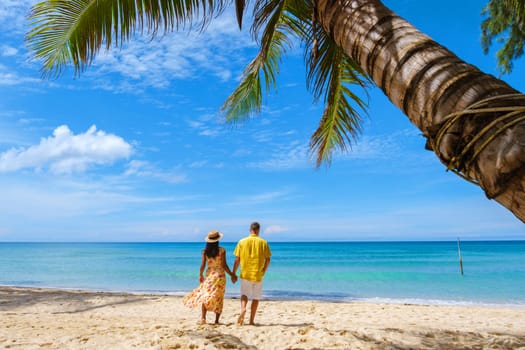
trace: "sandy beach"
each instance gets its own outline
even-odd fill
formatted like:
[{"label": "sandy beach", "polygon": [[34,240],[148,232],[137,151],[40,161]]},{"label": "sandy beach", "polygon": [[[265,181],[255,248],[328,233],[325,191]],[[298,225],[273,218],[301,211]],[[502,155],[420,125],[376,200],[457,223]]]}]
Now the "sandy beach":
[{"label": "sandy beach", "polygon": [[339,303],[311,301],[262,301],[259,310],[255,326],[239,326],[235,324],[239,309],[239,299],[226,299],[220,325],[212,325],[213,313],[208,316],[209,324],[199,325],[200,312],[183,307],[180,296],[168,295],[134,294],[0,287],[0,348],[5,349],[525,349],[525,308],[517,307],[421,305],[366,303],[359,302]]}]

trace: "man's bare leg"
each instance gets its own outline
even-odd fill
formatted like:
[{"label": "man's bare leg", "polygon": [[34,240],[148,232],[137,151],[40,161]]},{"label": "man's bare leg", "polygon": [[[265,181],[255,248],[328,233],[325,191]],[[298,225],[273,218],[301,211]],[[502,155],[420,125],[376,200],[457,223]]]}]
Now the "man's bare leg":
[{"label": "man's bare leg", "polygon": [[248,298],[246,295],[242,295],[241,298],[241,311],[237,321],[237,324],[242,325],[244,324],[244,319],[246,311],[247,304],[248,302]]},{"label": "man's bare leg", "polygon": [[250,325],[255,325],[254,321],[258,306],[259,302],[259,300],[252,300],[251,307],[250,321]]}]

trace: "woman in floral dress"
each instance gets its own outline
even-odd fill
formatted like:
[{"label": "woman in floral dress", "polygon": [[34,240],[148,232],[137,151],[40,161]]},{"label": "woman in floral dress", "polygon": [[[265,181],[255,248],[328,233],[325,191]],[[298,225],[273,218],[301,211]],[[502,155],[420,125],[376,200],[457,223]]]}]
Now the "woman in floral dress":
[{"label": "woman in floral dress", "polygon": [[[199,277],[200,285],[183,298],[183,302],[187,307],[194,308],[201,304],[202,313],[201,324],[205,324],[207,310],[216,313],[215,324],[219,324],[219,319],[222,312],[226,282],[225,272],[229,274],[234,284],[237,279],[228,266],[226,259],[226,252],[224,248],[219,246],[219,241],[223,236],[223,234],[214,230],[209,232],[206,238],[206,246],[203,251]],[[208,266],[206,270],[206,278],[203,275],[206,265]]]}]

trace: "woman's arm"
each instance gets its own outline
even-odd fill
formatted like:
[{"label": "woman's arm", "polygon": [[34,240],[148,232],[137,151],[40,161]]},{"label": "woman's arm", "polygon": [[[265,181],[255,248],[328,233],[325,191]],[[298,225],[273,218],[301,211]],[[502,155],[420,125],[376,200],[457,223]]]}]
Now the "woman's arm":
[{"label": "woman's arm", "polygon": [[235,283],[237,279],[236,275],[231,271],[227,263],[226,254],[225,248],[221,250],[222,260],[222,265],[227,274],[231,277],[233,283]]},{"label": "woman's arm", "polygon": [[232,272],[229,267],[227,263],[226,257],[226,253],[225,249],[221,249],[220,255],[221,254],[222,265],[224,269],[228,275],[232,276],[233,273]]},{"label": "woman's arm", "polygon": [[204,250],[202,253],[202,258],[200,267],[199,280],[201,284],[204,280],[204,278],[203,274],[205,269],[206,263],[206,256]]}]

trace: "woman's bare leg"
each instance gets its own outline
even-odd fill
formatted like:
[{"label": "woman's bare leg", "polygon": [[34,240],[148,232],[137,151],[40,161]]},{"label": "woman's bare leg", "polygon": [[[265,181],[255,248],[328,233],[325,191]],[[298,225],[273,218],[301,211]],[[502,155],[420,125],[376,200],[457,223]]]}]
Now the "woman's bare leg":
[{"label": "woman's bare leg", "polygon": [[207,310],[204,304],[202,304],[202,311],[201,324],[206,324],[206,316]]}]

